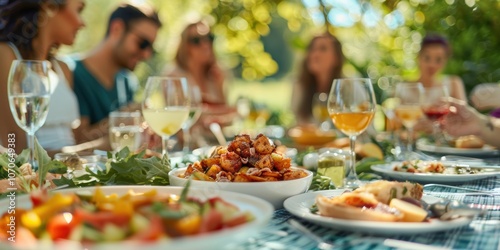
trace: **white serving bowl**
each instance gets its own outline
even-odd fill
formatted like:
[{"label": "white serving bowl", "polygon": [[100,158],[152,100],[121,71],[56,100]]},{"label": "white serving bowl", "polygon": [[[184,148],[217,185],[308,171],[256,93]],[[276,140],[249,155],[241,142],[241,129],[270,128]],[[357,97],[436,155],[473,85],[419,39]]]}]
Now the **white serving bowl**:
[{"label": "white serving bowl", "polygon": [[[310,171],[302,169],[307,173],[306,177],[298,179],[282,181],[260,182],[214,182],[195,180],[191,180],[191,187],[203,189],[208,194],[218,193],[220,190],[229,191],[251,195],[261,198],[271,203],[275,209],[279,209],[283,207],[284,200],[292,196],[306,192],[307,192],[312,181],[313,173]],[[188,180],[184,178],[179,177],[179,175],[185,172],[187,168],[177,168],[179,169],[174,169],[169,172],[169,177],[170,185],[175,186],[185,186]]]}]

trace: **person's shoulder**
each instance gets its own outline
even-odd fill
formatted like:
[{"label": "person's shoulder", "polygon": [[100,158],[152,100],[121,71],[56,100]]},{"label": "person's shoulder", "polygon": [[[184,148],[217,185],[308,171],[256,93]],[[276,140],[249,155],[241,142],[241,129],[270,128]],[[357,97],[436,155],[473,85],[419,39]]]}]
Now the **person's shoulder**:
[{"label": "person's shoulder", "polygon": [[67,61],[59,60],[61,59],[56,59],[55,61],[59,66],[68,84],[72,89],[73,87],[73,78],[72,71],[66,62]]},{"label": "person's shoulder", "polygon": [[462,80],[460,76],[456,75],[446,75],[446,79],[447,78],[451,81],[459,81],[461,82]]},{"label": "person's shoulder", "polygon": [[10,46],[6,43],[4,42],[0,42],[0,55],[3,55],[1,56],[0,57],[0,61],[2,64],[7,63],[10,67],[11,62],[16,59],[16,56],[14,52]]}]

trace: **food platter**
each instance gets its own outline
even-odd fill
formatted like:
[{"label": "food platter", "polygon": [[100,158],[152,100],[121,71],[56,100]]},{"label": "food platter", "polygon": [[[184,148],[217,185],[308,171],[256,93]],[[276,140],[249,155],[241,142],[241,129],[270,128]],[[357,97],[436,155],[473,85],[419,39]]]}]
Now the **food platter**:
[{"label": "food platter", "polygon": [[[395,171],[394,166],[403,164],[400,162],[392,162],[392,163],[376,165],[371,166],[371,169],[376,172],[391,178],[402,181],[410,181],[422,183],[432,183],[445,184],[460,183],[483,179],[500,175],[500,166],[483,166],[488,171],[472,174],[454,174],[432,173],[414,173]],[[477,165],[478,166],[472,166],[478,168],[481,166]],[[442,163],[446,166],[446,162]]]},{"label": "food platter", "polygon": [[[410,235],[422,233],[428,233],[449,230],[469,225],[473,218],[461,218],[449,221],[443,221],[436,219],[432,219],[428,222],[384,222],[362,221],[340,219],[322,216],[311,212],[311,208],[314,204],[317,196],[322,195],[328,197],[334,197],[340,195],[347,190],[341,189],[337,190],[330,190],[313,192],[301,194],[287,199],[284,203],[285,209],[296,216],[312,223],[338,230],[342,230],[354,232],[375,234],[380,235]],[[440,202],[439,198],[432,196],[424,195],[422,199],[429,204]]]},{"label": "food platter", "polygon": [[[136,243],[124,241],[93,245],[91,249],[98,250],[132,250],[139,249],[144,250],[177,249],[202,249],[211,246],[221,249],[229,244],[238,242],[246,239],[253,234],[266,225],[270,219],[274,210],[271,204],[259,198],[247,195],[223,191],[219,191],[217,196],[236,205],[241,211],[248,211],[255,216],[253,221],[232,228],[195,236],[191,236],[148,243]],[[152,189],[156,189],[158,193],[181,195],[182,189],[181,187],[144,186],[109,186],[100,188],[106,194],[114,194],[123,195],[132,190],[137,193],[146,192]],[[55,249],[84,249],[80,242],[74,241],[62,241],[57,243],[57,245],[48,245],[41,240],[32,245],[22,248],[14,248],[4,242],[0,242],[0,249],[52,250]],[[190,188],[188,196],[202,199],[206,199],[214,196],[201,189]],[[16,202],[16,208],[23,208],[27,209],[31,208],[31,203],[28,195],[18,196]],[[56,192],[65,193],[94,193],[95,187],[84,188],[60,190]],[[0,207],[4,209],[3,214],[9,206],[9,199],[0,200]]]},{"label": "food platter", "polygon": [[423,138],[416,141],[416,148],[421,151],[426,153],[439,154],[445,154],[465,156],[496,156],[500,155],[500,151],[492,146],[486,145],[481,148],[459,148],[448,146],[437,146],[433,143],[427,139]]}]

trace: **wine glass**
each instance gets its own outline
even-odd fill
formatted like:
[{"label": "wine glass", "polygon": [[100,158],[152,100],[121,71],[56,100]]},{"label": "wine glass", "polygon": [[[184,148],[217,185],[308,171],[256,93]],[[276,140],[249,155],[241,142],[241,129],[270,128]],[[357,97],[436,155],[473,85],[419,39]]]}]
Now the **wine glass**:
[{"label": "wine glass", "polygon": [[182,77],[162,77],[154,76],[148,78],[145,89],[144,95],[144,99],[142,103],[142,109],[143,117],[155,133],[162,137],[162,155],[168,156],[168,142],[169,138],[180,130],[183,123],[188,119],[190,110],[190,103],[189,86],[186,78]]},{"label": "wine glass", "polygon": [[425,115],[433,124],[433,136],[435,140],[436,145],[440,145],[444,142],[444,138],[441,133],[441,121],[442,117],[449,113],[449,103],[448,103],[442,99],[448,99],[445,97],[449,97],[449,90],[447,85],[442,84],[440,85],[424,88],[424,92],[422,104],[422,109]]},{"label": "wine glass", "polygon": [[113,151],[117,152],[126,147],[130,148],[130,151],[134,152],[140,148],[141,142],[141,135],[142,131],[141,124],[141,113],[138,111],[130,112],[112,111],[109,116],[109,135],[110,145]]},{"label": "wine glass", "polygon": [[351,188],[355,188],[359,186],[360,182],[356,174],[355,167],[355,145],[356,137],[366,130],[373,118],[376,108],[376,101],[371,80],[366,78],[350,78],[345,79],[334,79],[328,99],[328,110],[335,127],[350,138],[350,147],[351,159],[347,177],[344,181],[344,187]]},{"label": "wine glass", "polygon": [[24,130],[27,134],[30,153],[29,161],[33,168],[37,168],[38,166],[34,159],[35,149],[35,133],[45,122],[47,116],[51,90],[49,75],[51,65],[49,61],[25,60],[14,60],[11,66],[8,79],[8,95],[11,112],[18,126]]},{"label": "wine glass", "polygon": [[328,95],[329,94],[321,92],[319,93],[314,94],[312,104],[312,113],[314,118],[319,125],[320,129],[327,131],[327,130],[331,129],[330,122],[329,124],[330,117],[328,111],[327,105]]},{"label": "wine glass", "polygon": [[182,124],[183,138],[184,143],[183,144],[183,152],[184,156],[189,156],[189,148],[191,135],[190,134],[190,129],[194,123],[198,120],[201,115],[202,111],[202,97],[201,92],[198,86],[194,83],[189,83],[189,94],[191,102],[190,101],[189,115],[186,121]]},{"label": "wine glass", "polygon": [[407,130],[407,143],[406,152],[402,155],[409,157],[413,149],[413,139],[414,135],[413,130],[414,127],[418,121],[423,115],[421,106],[422,100],[424,93],[424,89],[422,83],[400,83],[396,85],[395,96],[398,101],[398,105],[395,109],[395,114],[399,119]]},{"label": "wine glass", "polygon": [[395,96],[395,90],[397,83],[401,82],[402,78],[398,75],[393,75],[389,76],[386,76],[379,78],[378,83],[379,88],[382,90],[381,99],[381,108],[386,118],[385,129],[389,134],[389,140],[392,145],[391,152],[395,159],[399,159],[401,150],[399,139],[396,135],[396,131],[400,129],[402,125],[398,118],[396,117],[395,112],[395,108],[399,105],[399,101]]}]

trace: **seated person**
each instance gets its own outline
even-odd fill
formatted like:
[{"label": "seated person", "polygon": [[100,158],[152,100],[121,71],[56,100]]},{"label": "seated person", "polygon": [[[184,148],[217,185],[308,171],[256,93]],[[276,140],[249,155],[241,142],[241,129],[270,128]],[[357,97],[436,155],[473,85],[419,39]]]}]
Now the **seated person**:
[{"label": "seated person", "polygon": [[[448,86],[449,94],[453,98],[466,101],[467,98],[463,82],[460,77],[452,75],[445,75],[441,74],[445,67],[452,53],[452,50],[447,39],[443,36],[436,34],[428,34],[422,39],[421,46],[417,59],[418,67],[420,75],[416,82],[421,82],[424,88],[429,88],[443,84]],[[432,122],[424,118],[422,118],[414,127],[415,131],[427,133],[432,133]]]},{"label": "seated person", "polygon": [[[9,107],[7,84],[10,67],[14,60],[51,60],[52,66],[50,73],[51,94],[47,117],[43,126],[37,131],[36,136],[41,146],[51,153],[55,153],[65,146],[75,145],[75,140],[72,125],[78,118],[78,104],[72,89],[73,83],[70,70],[66,64],[55,59],[54,50],[61,45],[72,45],[78,30],[84,26],[81,14],[86,2],[82,0],[68,0],[63,3],[55,2],[48,4],[42,1],[36,3],[26,4],[22,1],[4,1],[0,10],[0,63],[0,111],[3,115],[0,125],[0,144],[6,146],[9,142],[9,148],[14,148],[18,154],[28,146],[26,133],[16,124]],[[30,33],[37,35],[26,37],[26,23],[18,20],[39,20],[40,18],[44,20],[43,25],[35,22],[30,28]],[[15,139],[13,145],[9,139]]]},{"label": "seated person", "polygon": [[210,135],[208,128],[211,123],[217,123],[224,126],[231,124],[236,114],[235,108],[228,105],[225,90],[226,76],[218,64],[216,58],[213,46],[214,36],[211,32],[210,28],[207,23],[201,22],[192,23],[187,26],[181,34],[181,38],[175,58],[175,64],[174,68],[165,70],[165,75],[169,76],[186,77],[190,84],[195,84],[200,89],[202,100],[202,113],[196,126],[193,126],[195,130],[203,128],[205,135]]},{"label": "seated person", "polygon": [[441,84],[447,84],[449,88],[451,97],[461,100],[467,100],[464,85],[460,77],[452,75],[442,75],[441,73],[451,56],[452,51],[450,46],[445,37],[438,35],[428,35],[423,38],[417,60],[420,73],[420,76],[417,82],[421,82],[424,88],[435,86]]},{"label": "seated person", "polygon": [[146,60],[152,55],[154,42],[161,23],[156,12],[148,6],[138,7],[127,4],[119,7],[111,14],[105,38],[99,45],[80,60],[76,61],[74,72],[74,90],[79,102],[81,125],[77,128],[76,139],[80,143],[108,136],[108,113],[118,109],[131,111],[140,109],[140,105],[133,102],[135,78],[132,72],[140,61]]},{"label": "seated person", "polygon": [[299,125],[314,122],[313,115],[313,97],[319,93],[326,93],[323,98],[327,98],[334,79],[343,78],[342,69],[344,58],[341,44],[337,38],[329,33],[327,33],[314,37],[311,41],[307,49],[307,53],[301,65],[298,82],[297,80],[293,87],[293,92],[292,109]]}]

